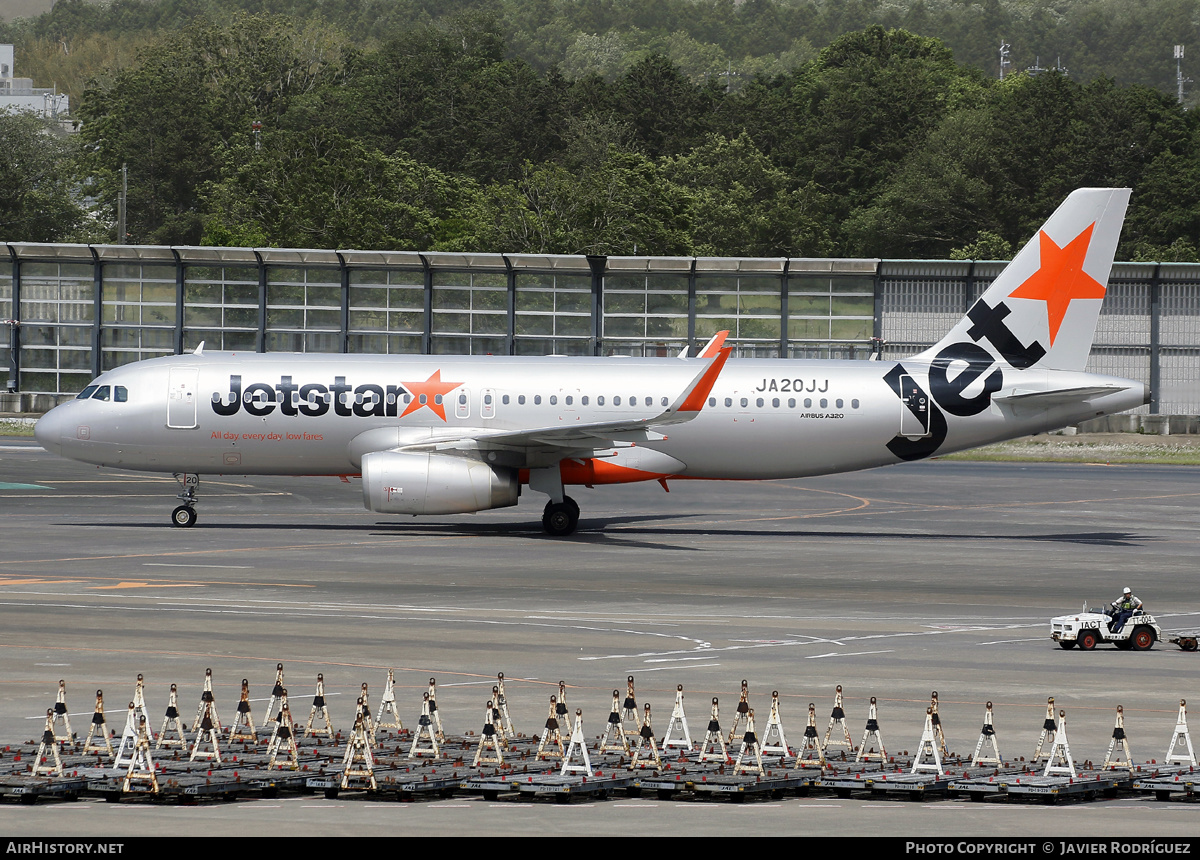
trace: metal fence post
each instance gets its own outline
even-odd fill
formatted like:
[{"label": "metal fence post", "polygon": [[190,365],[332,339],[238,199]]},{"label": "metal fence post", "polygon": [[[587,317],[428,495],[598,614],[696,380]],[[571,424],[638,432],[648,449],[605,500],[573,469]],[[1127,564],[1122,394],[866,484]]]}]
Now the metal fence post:
[{"label": "metal fence post", "polygon": [[600,355],[602,347],[603,284],[607,263],[607,256],[595,255],[587,255],[587,260],[591,273],[591,326],[590,330],[591,350],[592,355]]},{"label": "metal fence post", "polygon": [[103,371],[102,352],[102,320],[103,306],[102,302],[103,294],[103,266],[98,253],[93,246],[87,246],[93,258],[93,314],[91,370],[93,378],[100,375]]},{"label": "metal fence post", "polygon": [[12,265],[12,278],[11,305],[12,319],[10,323],[10,355],[7,388],[8,392],[18,392],[20,388],[20,339],[21,267],[20,260],[12,246],[6,246],[9,253]]},{"label": "metal fence post", "polygon": [[1149,381],[1151,396],[1149,407],[1150,414],[1160,414],[1161,395],[1160,391],[1161,381],[1161,286],[1160,279],[1162,264],[1156,262],[1149,286],[1150,334],[1149,355]]}]

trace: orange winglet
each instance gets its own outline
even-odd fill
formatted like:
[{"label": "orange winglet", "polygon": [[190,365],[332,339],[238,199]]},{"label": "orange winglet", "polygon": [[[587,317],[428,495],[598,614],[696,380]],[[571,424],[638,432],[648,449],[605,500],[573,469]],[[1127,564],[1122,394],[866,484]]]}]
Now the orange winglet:
[{"label": "orange winglet", "polygon": [[712,358],[717,356],[724,343],[729,332],[726,330],[718,332],[706,346],[704,350],[699,354],[698,358]]},{"label": "orange winglet", "polygon": [[719,350],[718,354],[695,387],[678,409],[679,412],[699,412],[703,407],[721,371],[732,352],[732,347],[724,347]]}]

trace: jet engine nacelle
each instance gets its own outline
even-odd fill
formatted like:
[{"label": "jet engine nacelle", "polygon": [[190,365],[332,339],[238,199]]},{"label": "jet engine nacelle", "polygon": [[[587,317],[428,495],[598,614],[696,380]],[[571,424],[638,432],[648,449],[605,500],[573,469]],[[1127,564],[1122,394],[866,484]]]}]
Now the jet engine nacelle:
[{"label": "jet engine nacelle", "polygon": [[361,468],[364,504],[367,509],[381,513],[404,514],[444,514],[463,513],[516,505],[521,487],[516,469],[497,469],[478,461],[447,455],[385,451],[366,454],[362,457]]}]

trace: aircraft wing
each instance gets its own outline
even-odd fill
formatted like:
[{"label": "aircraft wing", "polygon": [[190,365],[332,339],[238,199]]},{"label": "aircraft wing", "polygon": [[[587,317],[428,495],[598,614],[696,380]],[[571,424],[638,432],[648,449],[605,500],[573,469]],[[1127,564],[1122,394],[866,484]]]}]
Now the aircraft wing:
[{"label": "aircraft wing", "polygon": [[398,447],[404,451],[472,452],[522,452],[532,460],[557,459],[591,456],[595,451],[629,446],[648,441],[660,441],[668,438],[657,430],[692,420],[701,411],[724,365],[733,350],[730,346],[719,349],[667,408],[658,415],[647,418],[628,418],[611,421],[510,430],[484,431],[474,428],[466,436],[433,438]]}]

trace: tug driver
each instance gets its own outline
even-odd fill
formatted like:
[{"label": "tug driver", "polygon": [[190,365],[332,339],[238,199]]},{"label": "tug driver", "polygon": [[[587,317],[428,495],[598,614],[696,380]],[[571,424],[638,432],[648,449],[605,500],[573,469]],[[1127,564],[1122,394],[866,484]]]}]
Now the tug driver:
[{"label": "tug driver", "polygon": [[1121,597],[1111,603],[1114,612],[1110,624],[1110,630],[1114,633],[1119,632],[1132,615],[1143,606],[1142,601],[1133,595],[1130,588],[1126,586]]}]

